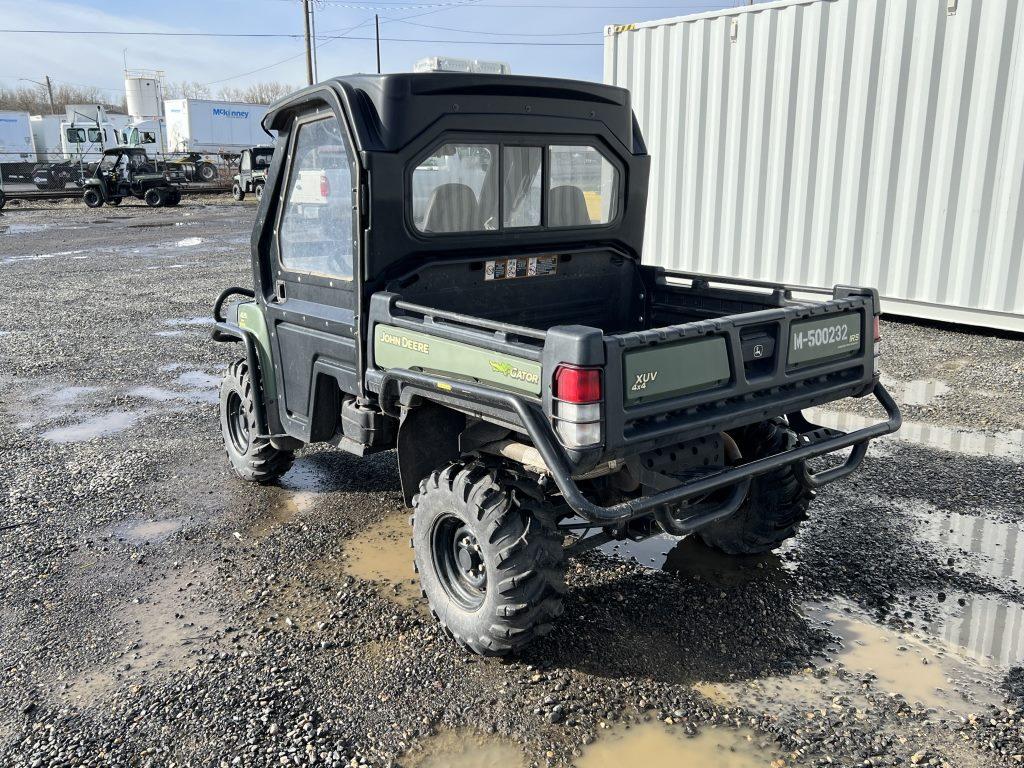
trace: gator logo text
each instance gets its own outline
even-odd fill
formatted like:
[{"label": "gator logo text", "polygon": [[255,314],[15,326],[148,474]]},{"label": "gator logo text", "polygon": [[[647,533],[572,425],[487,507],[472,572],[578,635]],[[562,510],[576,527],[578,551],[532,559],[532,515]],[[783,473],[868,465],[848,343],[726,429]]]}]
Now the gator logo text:
[{"label": "gator logo text", "polygon": [[493,371],[509,378],[525,382],[529,384],[539,384],[539,375],[536,373],[522,370],[507,362],[489,361],[489,365]]}]

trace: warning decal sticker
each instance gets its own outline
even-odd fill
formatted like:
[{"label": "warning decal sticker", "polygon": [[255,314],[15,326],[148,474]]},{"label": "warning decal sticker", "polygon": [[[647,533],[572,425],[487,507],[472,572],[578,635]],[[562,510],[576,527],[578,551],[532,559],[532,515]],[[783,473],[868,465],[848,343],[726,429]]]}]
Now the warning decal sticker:
[{"label": "warning decal sticker", "polygon": [[549,256],[514,258],[487,261],[485,265],[484,277],[485,281],[512,279],[528,277],[536,277],[556,274],[558,257],[554,255]]}]

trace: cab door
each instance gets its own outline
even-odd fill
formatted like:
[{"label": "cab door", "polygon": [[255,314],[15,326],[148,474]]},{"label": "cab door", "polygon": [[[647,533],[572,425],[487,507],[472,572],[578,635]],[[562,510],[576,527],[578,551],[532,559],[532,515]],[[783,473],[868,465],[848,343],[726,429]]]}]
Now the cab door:
[{"label": "cab door", "polygon": [[355,156],[345,123],[326,106],[297,118],[289,132],[283,182],[278,187],[270,285],[264,285],[267,321],[273,352],[279,414],[286,433],[307,442],[328,440],[336,431],[343,396],[359,393],[357,326],[357,250],[355,192],[359,177]]}]

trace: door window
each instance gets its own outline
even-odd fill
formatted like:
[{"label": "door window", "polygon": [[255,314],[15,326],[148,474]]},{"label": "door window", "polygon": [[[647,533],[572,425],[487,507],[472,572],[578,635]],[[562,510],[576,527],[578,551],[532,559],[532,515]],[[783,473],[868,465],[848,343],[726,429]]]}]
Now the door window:
[{"label": "door window", "polygon": [[349,155],[340,125],[335,116],[298,125],[278,236],[281,263],[286,269],[322,274],[350,280],[353,274],[352,185]]}]

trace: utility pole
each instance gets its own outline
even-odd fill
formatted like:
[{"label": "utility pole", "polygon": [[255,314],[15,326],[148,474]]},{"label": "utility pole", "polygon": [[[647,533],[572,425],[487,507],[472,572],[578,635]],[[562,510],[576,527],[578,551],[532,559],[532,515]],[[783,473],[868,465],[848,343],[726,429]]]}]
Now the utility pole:
[{"label": "utility pole", "polygon": [[376,44],[376,57],[377,73],[381,74],[381,62],[380,41],[380,37],[379,14],[375,14]]},{"label": "utility pole", "polygon": [[306,53],[307,84],[311,85],[314,83],[312,57],[311,35],[310,16],[310,5],[309,0],[303,0],[304,25]]},{"label": "utility pole", "polygon": [[310,7],[311,36],[312,40],[313,76],[315,82],[319,82],[318,65],[317,39],[316,37],[315,10],[315,1]]},{"label": "utility pole", "polygon": [[44,75],[45,82],[47,90],[49,101],[51,108],[51,114],[56,114],[51,81],[48,75]]}]

